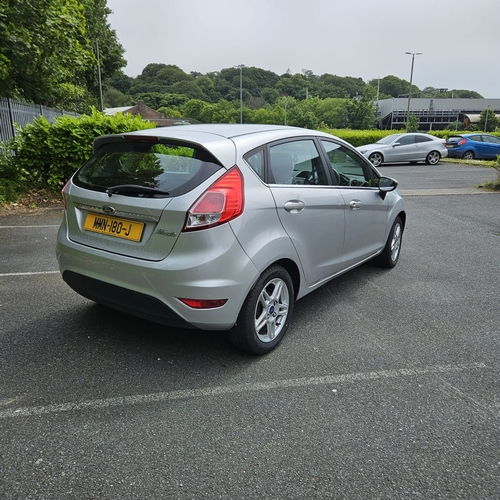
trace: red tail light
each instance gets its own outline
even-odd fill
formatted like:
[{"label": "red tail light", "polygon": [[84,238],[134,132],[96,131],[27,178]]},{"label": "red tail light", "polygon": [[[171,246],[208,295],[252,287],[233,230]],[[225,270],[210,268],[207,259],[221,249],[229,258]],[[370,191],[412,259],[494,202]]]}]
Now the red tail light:
[{"label": "red tail light", "polygon": [[462,138],[458,143],[458,145],[462,145],[466,143],[466,139],[464,138]]},{"label": "red tail light", "polygon": [[237,166],[234,166],[211,186],[193,205],[188,212],[187,221],[183,231],[191,231],[213,227],[229,221],[239,216],[243,212],[244,204],[243,176]]}]

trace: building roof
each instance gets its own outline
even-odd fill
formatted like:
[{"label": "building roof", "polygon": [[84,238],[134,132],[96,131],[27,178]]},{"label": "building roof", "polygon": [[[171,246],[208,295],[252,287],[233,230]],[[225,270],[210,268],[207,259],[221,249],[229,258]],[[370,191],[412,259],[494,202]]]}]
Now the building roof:
[{"label": "building roof", "polygon": [[113,116],[117,114],[118,113],[124,113],[129,110],[133,108],[135,106],[124,106],[126,107],[122,107],[108,108],[104,109],[104,114],[107,116]]}]

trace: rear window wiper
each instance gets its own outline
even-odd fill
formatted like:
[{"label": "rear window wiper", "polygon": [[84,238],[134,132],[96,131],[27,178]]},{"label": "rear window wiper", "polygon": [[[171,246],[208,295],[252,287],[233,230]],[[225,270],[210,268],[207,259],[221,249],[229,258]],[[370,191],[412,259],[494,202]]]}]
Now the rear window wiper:
[{"label": "rear window wiper", "polygon": [[149,195],[155,195],[155,194],[168,196],[169,192],[153,188],[138,185],[128,184],[124,185],[118,185],[107,188],[105,192],[106,192],[110,198],[114,194],[121,194],[142,195],[140,194]]}]

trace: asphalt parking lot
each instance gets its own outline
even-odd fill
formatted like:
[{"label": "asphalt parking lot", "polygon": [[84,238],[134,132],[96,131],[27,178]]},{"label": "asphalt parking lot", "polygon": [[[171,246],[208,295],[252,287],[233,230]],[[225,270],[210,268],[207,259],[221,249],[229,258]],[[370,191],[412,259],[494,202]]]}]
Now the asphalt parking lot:
[{"label": "asphalt parking lot", "polygon": [[237,352],[226,342],[224,333],[169,329],[95,305],[71,291],[58,275],[54,247],[62,209],[0,213],[0,468],[0,497],[8,499],[253,499],[435,499],[500,499],[500,309],[499,305],[500,227],[500,194],[483,194],[473,186],[497,175],[493,169],[440,164],[436,166],[398,165],[381,167],[382,173],[398,179],[407,203],[408,219],[400,262],[391,272],[366,264],[328,284],[297,303],[291,328],[281,345],[267,356],[255,357]]}]

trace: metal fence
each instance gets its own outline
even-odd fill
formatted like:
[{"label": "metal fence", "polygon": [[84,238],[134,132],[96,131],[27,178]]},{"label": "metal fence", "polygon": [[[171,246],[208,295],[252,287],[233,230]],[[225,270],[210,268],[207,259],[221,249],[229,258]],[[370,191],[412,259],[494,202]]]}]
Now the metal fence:
[{"label": "metal fence", "polygon": [[31,104],[13,100],[9,98],[0,98],[0,144],[5,141],[14,137],[16,133],[14,123],[23,127],[28,124],[32,124],[35,118],[43,116],[50,122],[54,121],[55,117],[63,115],[80,116],[79,114],[47,107],[41,105]]}]

